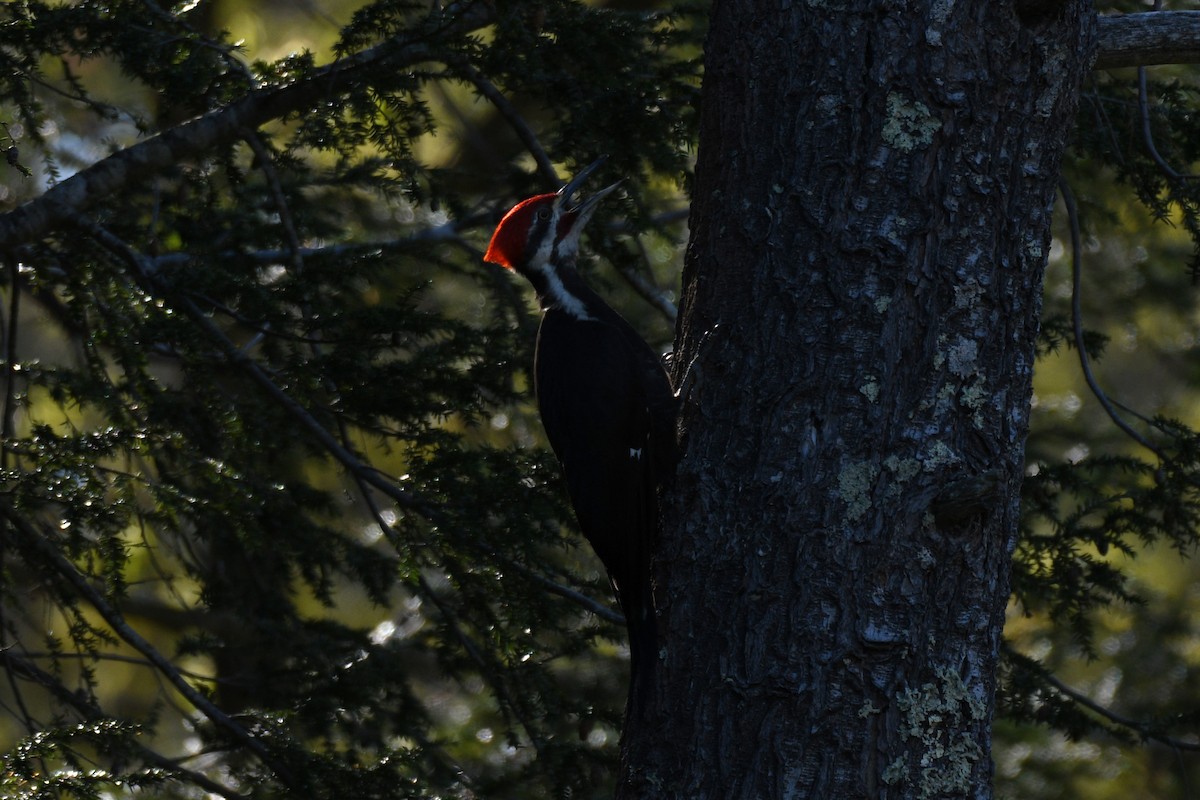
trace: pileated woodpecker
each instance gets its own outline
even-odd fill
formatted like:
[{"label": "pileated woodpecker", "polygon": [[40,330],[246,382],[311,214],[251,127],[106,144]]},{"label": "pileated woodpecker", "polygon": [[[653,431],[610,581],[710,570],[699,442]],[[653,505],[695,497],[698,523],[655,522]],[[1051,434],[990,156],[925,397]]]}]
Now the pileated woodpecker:
[{"label": "pileated woodpecker", "polygon": [[657,638],[650,580],[650,552],[658,521],[656,490],[673,466],[675,402],[670,382],[658,356],[625,320],[588,287],[575,269],[582,231],[603,198],[615,190],[618,184],[608,186],[585,200],[571,201],[581,185],[604,161],[593,162],[557,192],[530,197],[509,210],[498,225],[483,259],[516,271],[532,283],[543,312],[536,345],[535,384],[539,410],[547,436],[560,463],[579,526],[607,570],[625,618],[629,634],[633,685],[629,700],[646,701],[657,648]]}]

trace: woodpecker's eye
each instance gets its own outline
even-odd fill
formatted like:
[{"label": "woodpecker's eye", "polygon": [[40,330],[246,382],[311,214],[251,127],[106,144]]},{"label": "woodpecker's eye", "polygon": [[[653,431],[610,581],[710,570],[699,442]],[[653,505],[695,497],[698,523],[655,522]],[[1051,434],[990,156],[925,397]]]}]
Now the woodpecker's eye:
[{"label": "woodpecker's eye", "polygon": [[545,207],[543,207],[538,209],[537,214],[537,218],[540,220],[546,220],[550,218],[551,214],[550,209]]}]

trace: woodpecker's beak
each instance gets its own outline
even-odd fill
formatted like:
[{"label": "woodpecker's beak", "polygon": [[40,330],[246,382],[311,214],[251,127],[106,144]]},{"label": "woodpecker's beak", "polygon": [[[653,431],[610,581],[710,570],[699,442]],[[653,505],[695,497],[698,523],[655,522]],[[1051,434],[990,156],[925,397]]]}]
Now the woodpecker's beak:
[{"label": "woodpecker's beak", "polygon": [[576,205],[572,206],[572,197],[592,174],[607,161],[607,156],[602,156],[582,170],[558,191],[559,203],[563,210],[574,215],[576,220],[575,226],[582,227],[588,220],[600,201],[615,190],[620,185],[620,181],[602,189],[588,198],[580,200]]}]

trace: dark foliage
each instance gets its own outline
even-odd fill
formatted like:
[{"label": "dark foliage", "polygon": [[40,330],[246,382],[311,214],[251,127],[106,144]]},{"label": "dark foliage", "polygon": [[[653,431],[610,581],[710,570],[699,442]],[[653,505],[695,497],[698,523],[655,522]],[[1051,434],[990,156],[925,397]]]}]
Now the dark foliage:
[{"label": "dark foliage", "polygon": [[[0,699],[7,717],[0,789],[11,798],[94,798],[146,789],[147,796],[355,797],[594,797],[609,793],[625,668],[614,650],[623,637],[599,569],[581,546],[527,396],[535,319],[522,287],[478,258],[492,223],[514,198],[555,187],[546,163],[568,170],[608,152],[607,174],[624,178],[624,199],[605,210],[625,225],[595,225],[591,247],[622,272],[654,282],[645,244],[673,248],[695,126],[703,17],[696,3],[676,3],[672,12],[605,8],[565,1],[440,3],[377,1],[348,14],[332,52],[345,61],[421,45],[429,54],[414,66],[358,70],[277,121],[204,151],[182,153],[172,168],[92,201],[65,226],[2,255],[0,336]],[[11,206],[109,153],[261,90],[306,80],[323,60],[308,52],[251,64],[214,21],[213,4],[122,0],[53,4],[24,0],[0,8],[0,144],[8,150],[5,203]],[[1140,597],[1111,555],[1161,541],[1189,553],[1196,543],[1200,442],[1186,426],[1161,418],[1147,425],[1166,458],[1108,454],[1072,464],[1034,454],[1013,586],[1022,609],[1049,613],[1089,653],[1095,610]],[[1073,170],[1105,170],[1200,240],[1200,183],[1171,175],[1146,151],[1137,84],[1099,77],[1087,93]],[[1142,738],[1176,733],[1179,722],[1122,724],[1079,705],[1037,661],[1009,650],[1001,695],[1003,713],[1081,736],[1097,727]],[[1161,158],[1184,169],[1200,157],[1197,98],[1190,84],[1168,80],[1147,85],[1149,124]],[[1044,327],[1046,350],[1077,345],[1053,307]],[[453,158],[424,157],[433,136],[460,142]],[[641,329],[667,327],[641,304]],[[502,104],[460,107],[465,94]],[[1105,204],[1091,196],[1085,208],[1098,220]],[[1103,337],[1084,338],[1094,355]]]}]

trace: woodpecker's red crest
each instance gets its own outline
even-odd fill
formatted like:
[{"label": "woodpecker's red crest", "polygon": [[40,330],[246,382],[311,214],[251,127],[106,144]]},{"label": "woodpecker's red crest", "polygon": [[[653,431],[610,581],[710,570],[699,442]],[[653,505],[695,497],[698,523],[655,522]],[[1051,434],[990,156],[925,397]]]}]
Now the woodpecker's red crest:
[{"label": "woodpecker's red crest", "polygon": [[554,211],[554,205],[557,195],[552,193],[528,198],[515,206],[504,216],[496,228],[484,257],[485,261],[511,269],[527,260],[526,251],[530,244],[530,233],[534,230],[535,224],[541,220],[549,220]]},{"label": "woodpecker's red crest", "polygon": [[613,184],[572,206],[572,197],[583,183],[606,159],[602,158],[589,165],[557,192],[534,196],[517,204],[500,220],[484,256],[485,261],[519,271],[545,268],[547,261],[572,262],[577,254],[580,233],[593,214],[599,202],[620,184]]}]

